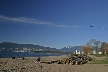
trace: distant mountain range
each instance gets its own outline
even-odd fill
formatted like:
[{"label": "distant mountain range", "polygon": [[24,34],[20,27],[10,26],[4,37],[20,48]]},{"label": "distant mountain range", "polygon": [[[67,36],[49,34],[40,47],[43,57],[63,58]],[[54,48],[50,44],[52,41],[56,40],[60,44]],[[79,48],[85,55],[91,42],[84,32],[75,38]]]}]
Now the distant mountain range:
[{"label": "distant mountain range", "polygon": [[76,50],[80,50],[81,52],[81,46],[68,46],[61,48],[63,49],[58,49],[54,48],[46,47],[38,45],[28,44],[20,44],[9,42],[3,42],[1,43],[0,44],[0,51],[22,51],[26,52],[35,51],[54,51],[67,52],[75,52]]},{"label": "distant mountain range", "polygon": [[20,44],[9,42],[4,42],[0,43],[0,51],[47,51],[45,50],[54,51],[58,51],[58,49],[54,48],[46,47],[38,45],[28,44]]},{"label": "distant mountain range", "polygon": [[60,51],[67,52],[75,52],[77,50],[82,51],[81,46],[67,46],[65,47],[61,48],[63,49],[59,49]]}]

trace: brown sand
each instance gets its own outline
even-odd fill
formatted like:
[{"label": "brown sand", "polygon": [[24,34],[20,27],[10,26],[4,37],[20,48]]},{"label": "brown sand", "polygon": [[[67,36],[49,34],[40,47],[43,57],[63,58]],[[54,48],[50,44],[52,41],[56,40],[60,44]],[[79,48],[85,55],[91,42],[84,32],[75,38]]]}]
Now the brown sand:
[{"label": "brown sand", "polygon": [[[0,72],[108,72],[108,64],[90,64],[78,65],[74,65],[60,64],[47,64],[41,63],[39,64],[35,63],[36,57],[26,57],[25,60],[19,59],[4,58],[0,58]],[[41,62],[46,62],[54,60],[59,60],[64,58],[67,56],[51,56],[49,57],[43,57],[41,58]],[[96,57],[95,58],[96,60]]]}]

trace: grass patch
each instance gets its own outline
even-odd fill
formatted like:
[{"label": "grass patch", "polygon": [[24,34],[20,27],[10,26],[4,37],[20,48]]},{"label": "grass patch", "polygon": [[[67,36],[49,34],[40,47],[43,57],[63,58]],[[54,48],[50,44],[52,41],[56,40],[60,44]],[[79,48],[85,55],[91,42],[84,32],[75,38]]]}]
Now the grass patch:
[{"label": "grass patch", "polygon": [[94,54],[94,56],[101,57],[105,56],[107,55],[101,54]]},{"label": "grass patch", "polygon": [[108,64],[108,58],[101,60],[92,60],[90,64]]}]

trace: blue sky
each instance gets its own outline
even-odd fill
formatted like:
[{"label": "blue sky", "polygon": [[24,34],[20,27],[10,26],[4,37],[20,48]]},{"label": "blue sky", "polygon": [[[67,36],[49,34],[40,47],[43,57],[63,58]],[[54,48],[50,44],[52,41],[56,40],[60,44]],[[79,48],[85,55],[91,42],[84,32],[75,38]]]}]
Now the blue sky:
[{"label": "blue sky", "polygon": [[[107,42],[108,40],[108,16],[108,0],[0,0],[0,42],[7,42],[26,43],[30,43],[38,45],[47,46],[54,48],[62,48],[62,47],[70,45],[73,46],[85,45],[87,41],[91,40],[89,39],[94,39]],[[95,27],[102,27],[100,28],[93,28],[89,27],[92,25]]]}]

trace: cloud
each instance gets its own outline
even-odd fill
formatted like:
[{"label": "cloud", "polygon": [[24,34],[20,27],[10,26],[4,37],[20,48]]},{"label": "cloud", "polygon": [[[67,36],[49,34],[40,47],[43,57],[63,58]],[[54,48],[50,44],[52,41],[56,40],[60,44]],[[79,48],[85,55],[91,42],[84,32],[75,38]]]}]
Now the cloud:
[{"label": "cloud", "polygon": [[23,17],[15,18],[8,17],[1,15],[0,16],[0,20],[10,21],[15,22],[27,23],[32,24],[40,24],[49,25],[53,25],[53,23],[49,22],[38,21],[38,20],[31,18],[27,18]]},{"label": "cloud", "polygon": [[77,25],[73,26],[61,25],[55,25],[58,27],[65,27],[70,28],[74,28],[79,27]]},{"label": "cloud", "polygon": [[35,24],[46,25],[51,26],[62,27],[75,28],[78,26],[71,26],[63,25],[55,24],[52,22],[46,22],[37,20],[33,18],[19,17],[17,18],[7,17],[3,15],[0,15],[0,21],[7,21],[16,22],[20,22],[26,24]]}]

